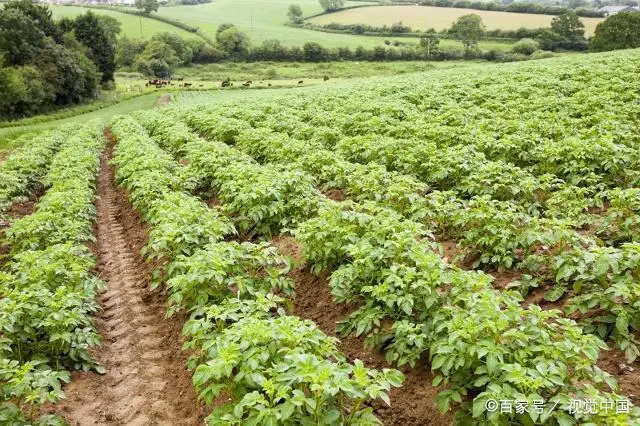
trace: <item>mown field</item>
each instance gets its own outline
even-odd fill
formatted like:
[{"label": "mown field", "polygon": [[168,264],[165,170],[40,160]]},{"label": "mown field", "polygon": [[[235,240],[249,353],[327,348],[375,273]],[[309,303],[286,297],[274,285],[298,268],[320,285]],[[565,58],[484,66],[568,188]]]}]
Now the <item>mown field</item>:
[{"label": "mown field", "polygon": [[453,424],[634,425],[640,423],[640,284],[640,142],[638,138],[640,50],[467,68],[363,80],[300,90],[252,90],[221,92],[183,92],[169,106],[128,113],[102,123],[83,120],[21,140],[0,165],[0,357],[2,368],[0,418],[14,424],[34,423],[42,413],[62,415],[72,424],[203,424],[239,424],[444,425]]},{"label": "mown field", "polygon": [[[553,16],[536,14],[527,14],[454,8],[448,8],[421,6],[408,6],[379,6],[351,9],[341,11],[312,18],[310,22],[317,24],[328,24],[334,22],[345,24],[355,24],[360,23],[378,26],[389,25],[400,21],[416,30],[424,30],[432,28],[440,30],[449,28],[458,17],[468,14],[476,14],[482,17],[483,23],[490,29],[509,29],[549,27]],[[593,35],[597,24],[604,18],[587,18],[581,17],[580,19],[584,24],[587,37]]]}]

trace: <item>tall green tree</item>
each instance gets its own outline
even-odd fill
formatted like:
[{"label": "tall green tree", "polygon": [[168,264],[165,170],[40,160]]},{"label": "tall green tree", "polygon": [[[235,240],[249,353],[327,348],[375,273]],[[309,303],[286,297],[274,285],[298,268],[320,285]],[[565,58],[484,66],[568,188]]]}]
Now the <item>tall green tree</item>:
[{"label": "tall green tree", "polygon": [[485,32],[485,27],[480,16],[475,14],[470,14],[459,17],[452,26],[449,31],[457,39],[461,41],[467,53],[477,47],[477,43],[483,36]]},{"label": "tall green tree", "polygon": [[295,4],[291,4],[288,9],[288,11],[287,15],[290,21],[291,22],[295,24],[301,24],[303,21],[303,13],[302,9],[299,5]]},{"label": "tall green tree", "polygon": [[135,7],[143,12],[143,13],[147,15],[158,10],[159,5],[157,0],[135,0]]},{"label": "tall green tree", "polygon": [[569,12],[559,15],[553,18],[551,24],[551,30],[556,33],[570,40],[574,40],[583,39],[585,34],[584,25],[580,20],[578,16],[575,12]]},{"label": "tall green tree", "polygon": [[640,13],[618,13],[607,18],[596,26],[594,37],[590,41],[589,46],[592,51],[604,51],[640,47]]},{"label": "tall green tree", "polygon": [[327,12],[332,12],[337,10],[343,7],[344,5],[344,0],[319,0],[320,6]]},{"label": "tall green tree", "polygon": [[181,37],[174,33],[168,32],[162,32],[160,33],[156,33],[152,38],[153,41],[159,41],[165,43],[170,46],[178,57],[182,65],[187,65],[191,63],[193,55],[193,52],[190,46]]},{"label": "tall green tree", "polygon": [[6,65],[22,65],[32,62],[39,55],[45,44],[46,36],[37,26],[34,21],[20,10],[12,8],[8,8],[0,11],[0,50],[3,54]]},{"label": "tall green tree", "polygon": [[74,32],[77,40],[84,44],[89,50],[90,59],[97,65],[98,69],[102,75],[101,82],[105,83],[109,81],[113,81],[115,69],[115,45],[96,15],[91,12],[87,12],[86,14],[78,16],[75,21]]},{"label": "tall green tree", "polygon": [[247,35],[239,30],[234,26],[232,26],[220,31],[216,35],[216,42],[219,49],[232,56],[241,57],[248,53],[250,46],[250,42]]},{"label": "tall green tree", "polygon": [[58,43],[62,43],[62,32],[53,20],[51,10],[45,5],[40,5],[31,0],[12,0],[5,5],[4,10],[17,10],[21,12],[32,20],[37,28],[47,36],[51,37]]}]

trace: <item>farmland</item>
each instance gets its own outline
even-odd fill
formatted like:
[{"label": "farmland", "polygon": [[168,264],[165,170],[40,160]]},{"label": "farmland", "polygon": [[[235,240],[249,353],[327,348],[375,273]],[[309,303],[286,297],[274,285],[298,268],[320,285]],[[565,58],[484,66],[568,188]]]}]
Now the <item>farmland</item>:
[{"label": "farmland", "polygon": [[186,39],[199,37],[195,34],[166,23],[158,21],[153,19],[126,14],[110,10],[85,8],[77,6],[49,6],[53,13],[54,18],[58,19],[63,18],[73,18],[88,11],[112,17],[118,20],[121,24],[121,34],[131,38],[136,38],[149,39],[155,34],[161,32],[172,32]]},{"label": "farmland", "polygon": [[[260,2],[260,13],[251,13],[256,7],[255,0],[234,1],[230,0],[223,0],[215,2],[192,6],[183,6],[161,7],[158,12],[159,15],[177,20],[201,29],[210,36],[214,36],[219,24],[232,23],[248,35],[252,43],[259,44],[266,40],[280,39],[286,45],[301,46],[308,42],[316,42],[328,47],[346,47],[355,48],[359,46],[368,48],[384,45],[384,40],[405,42],[408,40],[398,37],[376,37],[323,33],[316,31],[287,26],[286,12],[290,2],[283,0]],[[122,35],[132,38],[149,38],[154,34],[165,31],[174,32],[184,38],[197,38],[197,35],[162,22],[147,18],[142,18],[142,37],[139,18],[135,16],[104,9],[91,9],[93,13],[104,14],[118,19],[122,24]],[[55,17],[73,17],[90,10],[86,8],[63,6],[50,6]],[[513,43],[503,43],[492,41],[480,41],[479,46],[483,49],[492,49],[507,50]],[[317,1],[306,0],[299,3],[307,15],[315,14],[321,11]],[[444,39],[441,43],[441,47],[459,47],[459,42]],[[345,4],[351,5],[350,1]]]},{"label": "farmland", "polygon": [[[480,16],[488,29],[516,30],[522,27],[529,28],[549,27],[553,16],[548,15],[516,13],[493,11],[487,11],[468,9],[419,6],[408,6],[379,6],[350,9],[323,15],[310,19],[310,22],[321,25],[335,22],[345,24],[365,24],[377,26],[390,26],[394,23],[401,22],[416,30],[426,30],[432,28],[439,30],[448,29],[455,20],[461,16],[469,14],[476,14]],[[579,19],[585,24],[585,32],[587,36],[593,35],[596,25],[604,19],[600,18],[587,18],[583,17]]]},{"label": "farmland", "polygon": [[[638,86],[639,50],[498,65],[479,65],[392,77],[381,77],[303,89],[180,93],[168,107],[125,113],[94,124],[85,119],[14,141],[15,149],[0,162],[0,399],[0,419],[20,424],[62,416],[72,424],[203,424],[243,424],[446,425],[455,421],[490,424],[638,424],[640,322],[638,184],[640,178]],[[531,408],[526,412],[492,410],[489,401],[519,401]],[[612,409],[574,410],[575,400],[601,407],[611,401]]]}]

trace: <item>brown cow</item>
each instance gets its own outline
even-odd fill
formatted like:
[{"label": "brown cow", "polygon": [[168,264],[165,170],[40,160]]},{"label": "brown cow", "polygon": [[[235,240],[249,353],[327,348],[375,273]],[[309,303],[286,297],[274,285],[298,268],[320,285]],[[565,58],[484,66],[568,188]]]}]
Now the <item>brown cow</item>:
[{"label": "brown cow", "polygon": [[299,80],[301,81],[298,81],[298,85],[302,85],[303,84],[303,80]]},{"label": "brown cow", "polygon": [[250,83],[246,82],[242,84],[244,85],[242,86],[246,87],[250,87],[251,85]]}]

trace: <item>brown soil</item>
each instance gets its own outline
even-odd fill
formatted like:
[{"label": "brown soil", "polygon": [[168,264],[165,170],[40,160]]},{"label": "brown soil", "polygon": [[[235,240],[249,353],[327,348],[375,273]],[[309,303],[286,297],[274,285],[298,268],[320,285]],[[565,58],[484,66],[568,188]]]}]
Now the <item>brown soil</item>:
[{"label": "brown soil", "polygon": [[152,266],[145,263],[138,254],[147,241],[147,230],[129,204],[125,193],[117,190],[113,178],[113,171],[108,162],[114,143],[110,143],[107,153],[103,156],[98,184],[100,198],[97,203],[98,216],[97,235],[98,273],[108,284],[108,290],[99,298],[103,309],[96,319],[97,328],[105,340],[95,355],[107,370],[103,376],[93,373],[75,373],[71,382],[64,389],[67,398],[56,405],[55,410],[73,425],[196,425],[203,423],[204,410],[197,400],[186,365],[186,357],[181,351],[181,325],[179,320],[164,320],[165,307],[162,295],[149,292]]},{"label": "brown soil", "polygon": [[339,189],[332,189],[325,192],[324,193],[324,194],[327,198],[331,200],[340,202],[345,200],[347,198],[346,197],[343,191]]},{"label": "brown soil", "polygon": [[[372,405],[377,416],[386,425],[419,426],[452,424],[452,415],[442,415],[435,406],[435,396],[442,388],[431,387],[433,376],[427,363],[421,362],[413,368],[407,367],[399,368],[405,375],[405,381],[401,387],[390,391],[391,407],[380,401],[375,401]],[[294,314],[306,319],[314,321],[322,331],[331,336],[337,337],[335,328],[338,322],[353,311],[354,307],[346,304],[338,304],[334,302],[329,288],[327,274],[313,275],[307,266],[299,266],[290,273],[296,284],[296,298],[294,302]],[[352,336],[340,339],[340,348],[350,360],[360,359],[370,368],[393,368],[386,361],[384,355],[376,350],[365,350],[364,339]],[[281,254],[290,256],[299,262],[301,249],[293,237],[281,236],[271,241]]]},{"label": "brown soil", "polygon": [[616,349],[612,349],[607,352],[601,352],[598,362],[598,366],[605,371],[613,375],[617,379],[619,389],[617,393],[628,398],[636,405],[640,404],[640,363],[637,359],[633,364],[628,364],[623,353]]},{"label": "brown soil", "polygon": [[173,98],[171,94],[162,94],[158,99],[155,104],[159,107],[161,107],[166,106],[172,102]]}]

